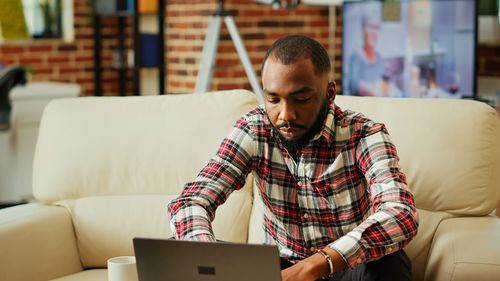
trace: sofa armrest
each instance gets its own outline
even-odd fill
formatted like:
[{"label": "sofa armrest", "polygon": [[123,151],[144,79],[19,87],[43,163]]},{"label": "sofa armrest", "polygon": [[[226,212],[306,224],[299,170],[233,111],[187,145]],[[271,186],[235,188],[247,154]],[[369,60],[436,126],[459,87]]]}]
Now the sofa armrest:
[{"label": "sofa armrest", "polygon": [[454,280],[452,281],[473,280],[492,281],[497,280],[500,275],[500,218],[492,216],[486,217],[468,217],[447,219],[441,222],[434,236],[428,260],[426,273],[424,280],[429,281],[436,280],[443,281]]},{"label": "sofa armrest", "polygon": [[47,280],[81,271],[82,267],[80,262],[70,214],[65,208],[33,203],[31,204],[21,205],[0,210],[0,280]]}]

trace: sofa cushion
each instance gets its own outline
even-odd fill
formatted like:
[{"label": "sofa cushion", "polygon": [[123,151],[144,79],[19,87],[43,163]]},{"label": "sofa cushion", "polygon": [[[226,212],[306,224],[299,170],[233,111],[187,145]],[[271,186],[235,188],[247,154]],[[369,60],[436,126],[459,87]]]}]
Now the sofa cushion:
[{"label": "sofa cushion", "polygon": [[30,281],[35,280],[45,280],[74,273],[83,270],[80,262],[70,215],[66,209],[56,206],[49,206],[37,203],[32,203],[6,208],[0,210],[0,280]]},{"label": "sofa cushion", "polygon": [[458,100],[444,100],[375,98],[338,96],[335,101],[338,106],[361,112],[375,121],[385,123],[399,153],[401,166],[407,177],[409,187],[415,195],[417,207],[421,209],[448,212],[457,215],[487,215],[498,206],[500,198],[500,125],[499,119],[494,109],[487,105],[476,101]]},{"label": "sofa cushion", "polygon": [[[134,255],[132,239],[136,237],[162,238],[166,239],[172,236],[167,213],[167,203],[177,195],[151,195],[98,196],[64,200],[57,203],[66,207],[71,213],[82,265],[86,268],[105,267],[107,259],[117,256]],[[247,227],[252,205],[252,195],[248,186],[241,190],[234,192],[226,202],[217,210],[216,217],[213,223],[214,231],[217,239],[234,242],[247,242]]]},{"label": "sofa cushion", "polygon": [[419,227],[417,235],[414,238],[404,249],[408,256],[412,262],[412,275],[414,281],[423,281],[424,279],[428,258],[432,241],[433,241],[434,235],[441,221],[442,221],[453,216],[444,212],[432,212],[420,209],[418,209],[419,215]]},{"label": "sofa cushion", "polygon": [[444,281],[466,281],[470,280],[493,281],[499,280],[500,274],[500,219],[496,217],[471,218],[456,218],[444,220],[439,226],[434,238],[431,248],[425,279],[429,281],[435,280]]},{"label": "sofa cushion", "polygon": [[250,92],[243,90],[210,93],[141,97],[93,97],[56,100],[50,103],[45,109],[41,124],[34,163],[34,193],[37,199],[47,202],[79,198],[87,196],[138,194],[178,194],[186,182],[193,180],[200,170],[215,153],[221,141],[239,117],[255,107],[258,103],[256,97]]}]

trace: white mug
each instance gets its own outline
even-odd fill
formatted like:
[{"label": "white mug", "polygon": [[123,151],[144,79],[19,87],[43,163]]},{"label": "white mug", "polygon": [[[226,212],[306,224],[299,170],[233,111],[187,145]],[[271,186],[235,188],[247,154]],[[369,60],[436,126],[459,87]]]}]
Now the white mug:
[{"label": "white mug", "polygon": [[108,281],[138,281],[138,278],[136,266],[136,261],[134,256],[121,256],[117,257],[111,258],[107,260],[108,272]]}]

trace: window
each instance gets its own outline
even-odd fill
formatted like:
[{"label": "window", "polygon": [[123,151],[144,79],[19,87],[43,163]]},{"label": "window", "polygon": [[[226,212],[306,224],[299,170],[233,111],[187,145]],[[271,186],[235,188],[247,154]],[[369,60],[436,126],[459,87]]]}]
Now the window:
[{"label": "window", "polygon": [[44,39],[49,38],[63,39],[70,42],[74,40],[73,21],[73,0],[8,0],[2,8],[4,12],[0,12],[0,35],[1,39],[6,40],[33,39]]},{"label": "window", "polygon": [[61,38],[62,34],[62,13],[61,0],[22,0],[24,14],[29,36],[30,34],[32,38]]}]

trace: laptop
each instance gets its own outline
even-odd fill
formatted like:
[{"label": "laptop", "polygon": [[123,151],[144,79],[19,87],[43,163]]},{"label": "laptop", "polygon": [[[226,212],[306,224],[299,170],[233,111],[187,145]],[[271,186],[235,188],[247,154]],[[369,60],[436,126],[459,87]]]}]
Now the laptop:
[{"label": "laptop", "polygon": [[184,241],[164,239],[134,238],[133,241],[139,281],[227,281],[256,281],[281,281],[279,253],[276,246],[219,242],[215,243],[204,242]]}]

